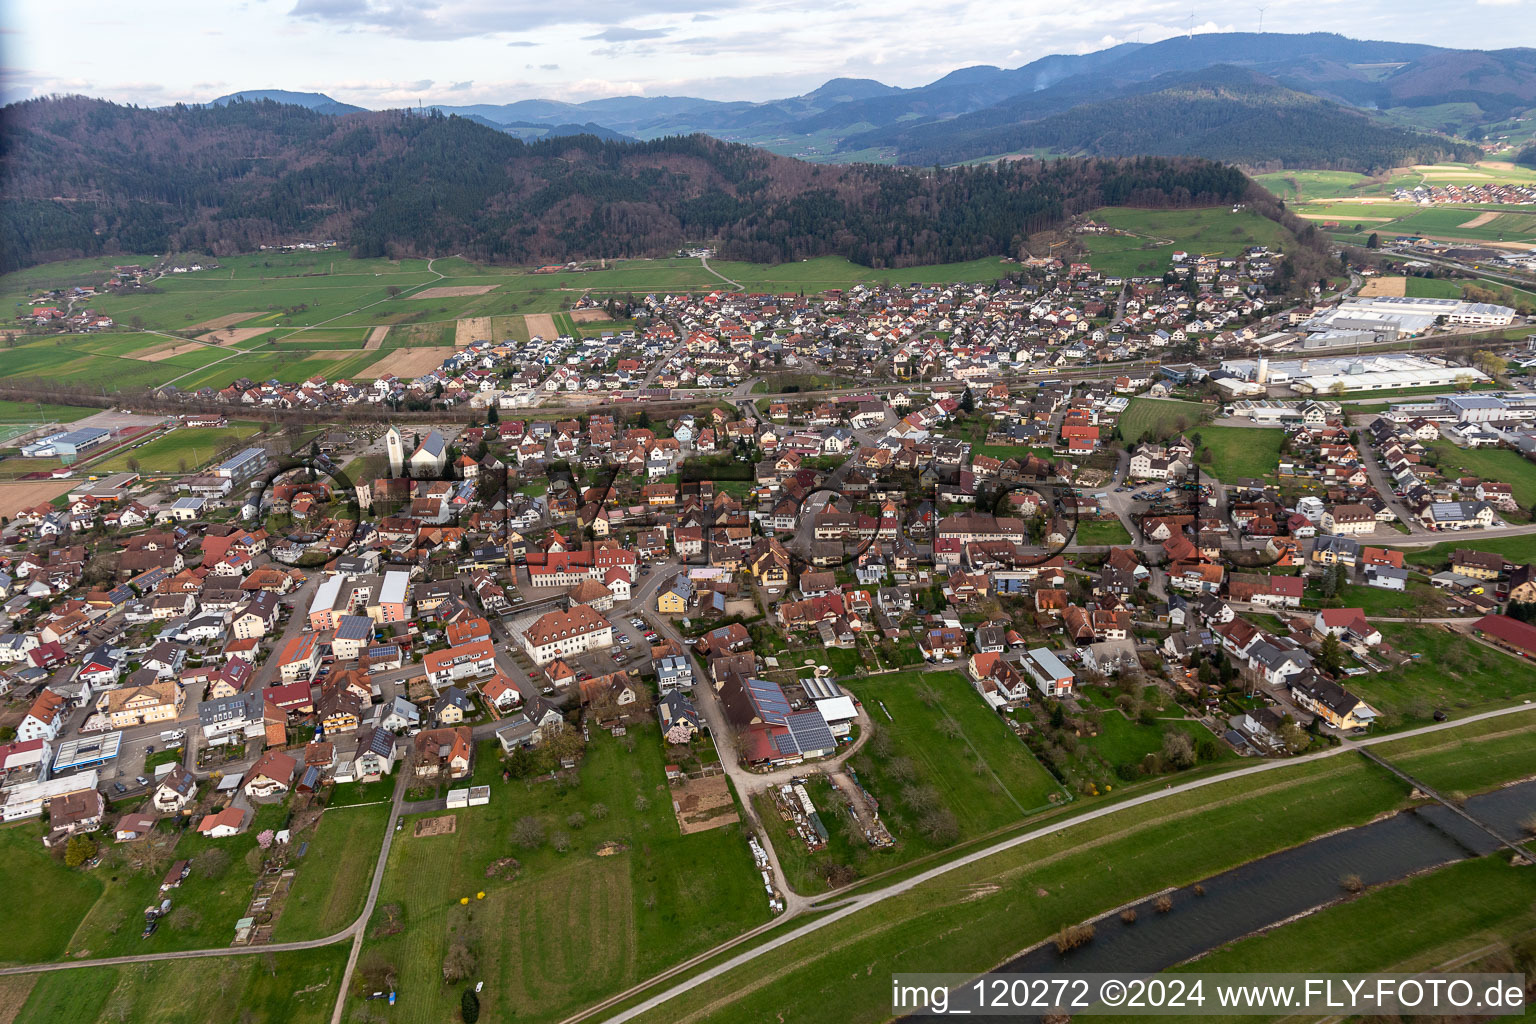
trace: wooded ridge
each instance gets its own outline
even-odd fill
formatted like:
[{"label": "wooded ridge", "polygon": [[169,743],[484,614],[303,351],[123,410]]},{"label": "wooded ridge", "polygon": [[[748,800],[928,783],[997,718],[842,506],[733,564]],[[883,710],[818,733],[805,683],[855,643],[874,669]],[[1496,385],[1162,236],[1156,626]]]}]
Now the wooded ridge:
[{"label": "wooded ridge", "polygon": [[394,111],[333,116],[270,101],[148,110],[78,96],[29,101],[6,108],[0,130],[1,270],[99,253],[202,251],[223,255],[301,238],[334,238],[360,256],[462,255],[505,264],[664,254],[685,243],[713,243],[725,257],[768,263],[834,254],[871,267],[900,267],[1017,254],[1024,238],[1101,205],[1178,207],[1238,201],[1251,184],[1237,169],[1191,158],[1073,159],[920,170],[868,165],[820,166],[696,134],[627,144],[582,135],[526,142],[461,117]]}]

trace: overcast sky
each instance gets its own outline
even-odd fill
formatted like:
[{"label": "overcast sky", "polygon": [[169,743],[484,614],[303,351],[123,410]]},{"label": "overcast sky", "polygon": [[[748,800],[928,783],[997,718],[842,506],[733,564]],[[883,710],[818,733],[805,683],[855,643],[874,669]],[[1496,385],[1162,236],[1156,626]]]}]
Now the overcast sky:
[{"label": "overcast sky", "polygon": [[[802,93],[836,76],[872,77],[896,86],[915,86],[967,65],[1017,66],[1049,53],[1083,53],[1124,41],[1150,42],[1189,31],[1255,31],[1260,25],[1260,7],[1248,2],[1197,5],[1181,2],[998,0],[575,0],[536,3],[522,0],[164,0],[5,0],[0,5],[0,100],[69,92],[149,105],[205,100],[240,89],[276,88],[319,92],[373,109],[425,101],[455,105],[543,97],[577,101],[615,95],[683,95],[758,100]],[[1272,1],[1264,5],[1264,27],[1273,31],[1336,31],[1354,36],[1476,48],[1536,45],[1536,0],[1476,0],[1479,16],[1467,17],[1471,4],[1399,0]]]}]

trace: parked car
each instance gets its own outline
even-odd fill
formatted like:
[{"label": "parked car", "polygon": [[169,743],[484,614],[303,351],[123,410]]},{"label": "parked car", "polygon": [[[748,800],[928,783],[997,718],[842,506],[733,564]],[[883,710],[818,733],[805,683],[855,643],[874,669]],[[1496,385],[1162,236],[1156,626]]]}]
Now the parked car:
[{"label": "parked car", "polygon": [[149,780],[141,775],[135,778],[135,783],[141,787],[147,787],[149,784]]}]

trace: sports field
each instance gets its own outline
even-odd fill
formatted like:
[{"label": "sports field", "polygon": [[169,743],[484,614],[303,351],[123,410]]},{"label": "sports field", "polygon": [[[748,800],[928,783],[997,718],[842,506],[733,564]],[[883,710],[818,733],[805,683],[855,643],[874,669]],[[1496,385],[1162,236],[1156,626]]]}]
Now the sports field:
[{"label": "sports field", "polygon": [[237,442],[254,434],[259,430],[259,424],[248,422],[234,422],[225,427],[179,428],[163,433],[140,445],[123,450],[101,463],[91,465],[95,472],[119,472],[130,468],[130,462],[136,463],[140,473],[171,472],[193,472],[212,461],[218,454]]},{"label": "sports field", "polygon": [[1088,262],[1098,271],[1117,276],[1159,276],[1167,271],[1174,251],[1184,251],[1194,255],[1235,255],[1251,245],[1265,245],[1283,248],[1290,239],[1285,228],[1247,208],[1235,212],[1228,206],[1181,210],[1148,210],[1108,207],[1093,211],[1087,216],[1128,233],[1117,235],[1084,235],[1079,238],[1089,253]]}]

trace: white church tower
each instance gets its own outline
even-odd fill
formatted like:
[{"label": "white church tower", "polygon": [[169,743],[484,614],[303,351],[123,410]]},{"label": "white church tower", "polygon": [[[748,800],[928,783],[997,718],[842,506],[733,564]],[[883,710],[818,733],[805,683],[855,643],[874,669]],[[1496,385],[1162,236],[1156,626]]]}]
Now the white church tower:
[{"label": "white church tower", "polygon": [[404,474],[404,463],[403,442],[401,434],[397,427],[391,426],[386,435],[386,447],[388,458],[391,478],[401,478]]}]

